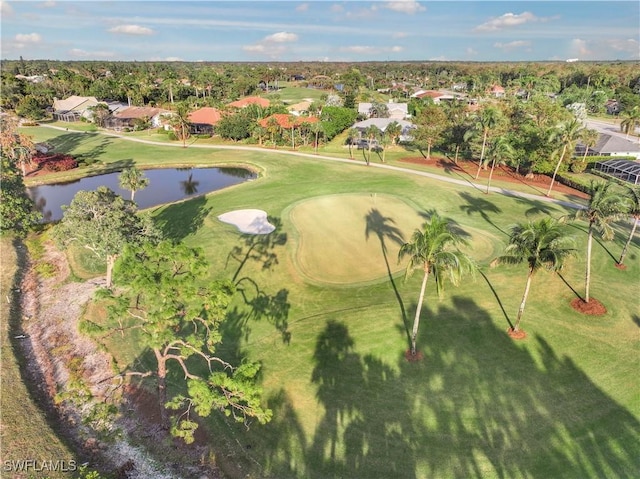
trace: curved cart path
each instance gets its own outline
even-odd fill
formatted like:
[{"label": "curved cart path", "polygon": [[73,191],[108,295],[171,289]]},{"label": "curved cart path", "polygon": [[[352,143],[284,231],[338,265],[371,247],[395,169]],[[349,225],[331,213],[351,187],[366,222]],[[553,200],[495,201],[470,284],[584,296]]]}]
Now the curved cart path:
[{"label": "curved cart path", "polygon": [[[230,150],[251,151],[269,154],[287,155],[345,163],[353,165],[358,164],[367,167],[364,163],[354,160],[315,154],[238,145],[204,145],[190,144],[189,148],[221,150]],[[486,191],[486,185],[480,185],[469,180],[450,178],[435,174],[391,165],[370,163],[369,167],[384,169],[428,178],[444,182]],[[567,201],[554,199],[544,196],[526,193],[494,186],[489,188],[490,191],[508,196],[523,198],[547,202],[570,208],[583,209],[583,205]],[[184,148],[179,144],[161,142],[130,137],[114,133],[109,133],[101,131],[91,132],[96,133],[129,141],[156,146]],[[51,125],[41,125],[41,127],[78,133],[79,131]]]}]

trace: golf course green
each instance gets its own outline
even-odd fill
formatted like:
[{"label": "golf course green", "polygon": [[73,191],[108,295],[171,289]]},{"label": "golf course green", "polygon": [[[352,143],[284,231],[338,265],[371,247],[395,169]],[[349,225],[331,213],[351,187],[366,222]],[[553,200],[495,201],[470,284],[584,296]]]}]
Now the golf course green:
[{"label": "golf course green", "polygon": [[[215,352],[236,365],[245,358],[260,362],[265,404],[273,410],[273,420],[266,425],[254,424],[248,429],[219,413],[202,420],[204,460],[216,464],[231,478],[379,478],[436,479],[631,478],[640,470],[640,397],[638,385],[640,240],[632,241],[625,270],[613,266],[630,232],[630,222],[616,222],[614,241],[594,241],[591,293],[608,308],[604,316],[587,316],[574,311],[569,302],[583,293],[587,228],[585,221],[566,225],[577,244],[577,254],[559,275],[542,270],[534,276],[521,327],[527,332],[526,340],[514,341],[505,332],[515,318],[526,282],[527,264],[491,267],[491,260],[504,251],[512,224],[548,216],[563,218],[574,209],[538,198],[506,196],[397,171],[366,167],[363,162],[342,163],[270,152],[150,146],[109,137],[109,145],[94,154],[105,168],[129,158],[139,165],[250,165],[261,178],[205,196],[148,210],[168,238],[204,248],[212,279],[232,279],[239,289],[222,328],[222,342]],[[469,243],[463,248],[478,264],[479,272],[456,287],[446,284],[443,297],[438,299],[434,282],[428,282],[417,341],[422,360],[411,362],[404,359],[423,275],[418,273],[406,280],[401,273],[406,264],[397,262],[398,249],[434,210],[448,218]],[[247,235],[216,218],[224,212],[256,208],[266,211],[277,230],[268,235]],[[117,334],[103,341],[120,366],[153,363],[150,354]],[[32,128],[35,139],[67,146],[66,153],[87,153],[100,138]],[[171,394],[182,392],[184,377],[176,366],[169,379]],[[84,314],[97,324],[104,320],[103,307],[92,303]],[[399,157],[388,156],[387,163],[399,166]]]}]

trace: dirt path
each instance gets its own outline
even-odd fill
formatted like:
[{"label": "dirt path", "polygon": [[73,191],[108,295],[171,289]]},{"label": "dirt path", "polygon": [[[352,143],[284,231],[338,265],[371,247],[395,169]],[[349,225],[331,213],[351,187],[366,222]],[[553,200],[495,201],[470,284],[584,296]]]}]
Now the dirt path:
[{"label": "dirt path", "polygon": [[[55,274],[47,278],[40,278],[31,266],[22,281],[22,308],[23,354],[28,360],[28,379],[38,387],[40,396],[47,408],[55,412],[60,421],[61,429],[83,457],[89,459],[92,466],[114,472],[120,477],[134,478],[177,479],[182,477],[221,478],[219,471],[199,466],[199,462],[206,448],[188,447],[169,439],[166,431],[160,431],[149,412],[152,401],[138,390],[126,387],[122,377],[114,373],[110,355],[102,351],[93,340],[79,332],[78,325],[86,306],[98,288],[104,285],[104,277],[82,282],[69,281],[70,271],[66,255],[47,242],[42,261],[54,266]],[[115,441],[103,441],[104,430],[99,434],[93,427],[95,423],[85,424],[95,405],[110,402],[121,405],[120,412],[105,429],[122,432]],[[157,463],[143,448],[133,446],[126,440],[132,434],[136,439],[136,443],[146,440],[166,444],[176,457],[176,452],[185,462],[168,464]],[[91,396],[78,396],[78,400],[59,401],[61,392],[68,393],[78,390],[78,379],[88,390]]]}]

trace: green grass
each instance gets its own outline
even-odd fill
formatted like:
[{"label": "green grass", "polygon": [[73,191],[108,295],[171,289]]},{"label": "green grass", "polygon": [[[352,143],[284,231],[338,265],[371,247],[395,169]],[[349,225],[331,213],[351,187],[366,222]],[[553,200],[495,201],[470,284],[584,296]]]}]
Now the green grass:
[{"label": "green grass", "polygon": [[[59,439],[47,420],[45,415],[34,401],[22,378],[21,372],[23,360],[16,350],[18,340],[11,338],[20,334],[19,323],[20,310],[18,306],[17,296],[13,292],[20,261],[10,238],[1,237],[0,244],[2,263],[1,282],[2,300],[0,304],[0,345],[2,370],[0,390],[0,403],[1,419],[0,438],[3,475],[17,479],[34,477],[32,471],[16,472],[4,468],[9,466],[6,461],[23,461],[27,460],[48,461],[67,461],[67,467],[74,456],[67,446]],[[71,473],[51,472],[46,475],[53,479],[71,478]]]},{"label": "green grass", "polygon": [[[609,312],[601,318],[578,315],[568,304],[582,289],[585,264],[581,255],[560,276],[543,272],[536,275],[521,327],[528,333],[528,339],[514,342],[504,332],[514,319],[525,283],[526,266],[489,268],[490,259],[501,252],[511,223],[544,215],[561,216],[568,210],[543,201],[484,194],[472,188],[465,188],[399,172],[364,167],[361,161],[352,165],[252,152],[147,147],[114,140],[102,154],[105,162],[118,161],[116,152],[128,150],[132,159],[146,165],[192,160],[195,164],[250,164],[264,172],[261,179],[187,202],[168,205],[151,211],[170,237],[205,249],[213,278],[235,278],[244,295],[238,295],[225,326],[220,354],[236,362],[245,357],[261,362],[265,400],[274,411],[274,420],[266,426],[255,424],[249,430],[215,414],[205,422],[216,461],[231,477],[563,478],[633,477],[640,467],[640,395],[638,394],[638,278],[640,277],[640,245],[636,238],[628,256],[628,269],[623,272],[612,266],[629,232],[628,223],[617,225],[616,241],[594,244],[592,296],[604,302]],[[403,357],[420,285],[419,274],[406,282],[388,274],[380,243],[367,245],[363,224],[354,220],[368,211],[362,200],[370,201],[372,194],[409,206],[412,213],[404,213],[404,206],[381,210],[383,215],[398,220],[397,227],[408,232],[414,227],[404,223],[413,213],[436,211],[453,219],[472,239],[471,251],[482,268],[475,280],[467,280],[458,289],[447,286],[445,297],[438,302],[431,282],[428,287],[417,346],[425,358],[421,362],[407,363]],[[314,258],[315,275],[362,262],[343,257],[338,249],[358,242],[358,235],[329,244],[328,236],[338,224],[331,221],[353,217],[352,233],[359,232],[364,254],[371,254],[369,275],[356,277],[357,283],[331,286],[299,269],[301,239],[324,233],[327,245],[313,237],[324,253]],[[262,208],[282,222],[274,236],[244,236],[215,216],[239,208]],[[147,353],[115,336],[111,345],[116,355],[131,362],[149,360]],[[329,207],[314,217],[296,218],[296,209],[331,199]],[[586,245],[586,224],[570,227],[582,252]],[[178,388],[182,381],[178,370],[171,387]],[[396,259],[389,252],[389,263],[395,267]],[[81,140],[73,148],[88,148]]]},{"label": "green grass", "polygon": [[[319,101],[322,95],[328,93],[325,91],[316,89],[297,86],[296,83],[280,82],[280,90],[273,93],[280,97],[280,100],[288,104],[294,104],[304,100],[310,98],[314,101]],[[271,94],[266,96],[266,98],[270,98]]]}]

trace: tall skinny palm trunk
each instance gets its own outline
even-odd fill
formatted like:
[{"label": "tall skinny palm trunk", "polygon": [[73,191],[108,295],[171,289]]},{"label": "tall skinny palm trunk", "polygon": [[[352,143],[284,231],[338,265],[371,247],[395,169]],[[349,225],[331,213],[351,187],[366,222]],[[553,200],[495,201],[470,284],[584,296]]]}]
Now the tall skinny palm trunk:
[{"label": "tall skinny palm trunk", "polygon": [[519,331],[519,325],[521,321],[530,289],[531,284],[534,271],[534,269],[530,267],[527,279],[526,284],[521,303],[519,307],[515,325],[513,329],[515,332]]},{"label": "tall skinny palm trunk", "polygon": [[416,354],[416,342],[420,319],[421,310],[423,303],[429,272],[428,266],[425,266],[424,271],[424,275],[422,283],[418,302],[412,330],[411,341],[411,354],[414,355]]},{"label": "tall skinny palm trunk", "polygon": [[494,171],[495,165],[495,160],[493,160],[491,166],[490,172],[487,184],[486,194],[489,194],[490,190],[490,185],[492,180],[492,176]]},{"label": "tall skinny palm trunk", "polygon": [[117,258],[117,255],[108,255],[107,258],[106,284],[106,287],[109,288],[112,286],[112,274],[114,265]]},{"label": "tall skinny palm trunk", "polygon": [[588,303],[590,299],[590,291],[591,261],[592,246],[593,234],[593,224],[594,223],[590,222],[588,231],[587,252],[586,262],[585,285],[585,297],[584,299],[585,303]]},{"label": "tall skinny palm trunk", "polygon": [[483,140],[480,159],[478,169],[475,176],[475,179],[478,179],[482,168],[484,157],[486,146],[486,142],[488,133],[486,130],[483,136]]},{"label": "tall skinny palm trunk", "polygon": [[552,178],[551,183],[547,192],[546,195],[548,197],[550,196],[555,180],[566,151],[567,146],[566,143],[563,147],[562,153],[558,162],[554,170],[554,172]]},{"label": "tall skinny palm trunk", "polygon": [[618,262],[619,265],[622,265],[626,255],[631,242],[635,234],[636,229],[638,224],[639,217],[635,217],[633,226],[631,232],[623,249],[620,258]]}]

